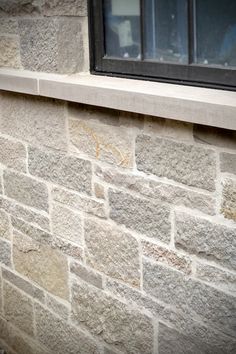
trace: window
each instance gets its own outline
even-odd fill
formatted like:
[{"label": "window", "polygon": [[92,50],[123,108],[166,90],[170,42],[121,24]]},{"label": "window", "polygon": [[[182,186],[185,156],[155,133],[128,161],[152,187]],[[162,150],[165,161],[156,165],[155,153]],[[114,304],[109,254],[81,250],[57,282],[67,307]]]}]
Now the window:
[{"label": "window", "polygon": [[231,0],[90,0],[90,16],[92,67],[92,72],[120,76],[142,78],[154,80],[187,84],[210,87],[217,87],[236,90],[236,0]]}]

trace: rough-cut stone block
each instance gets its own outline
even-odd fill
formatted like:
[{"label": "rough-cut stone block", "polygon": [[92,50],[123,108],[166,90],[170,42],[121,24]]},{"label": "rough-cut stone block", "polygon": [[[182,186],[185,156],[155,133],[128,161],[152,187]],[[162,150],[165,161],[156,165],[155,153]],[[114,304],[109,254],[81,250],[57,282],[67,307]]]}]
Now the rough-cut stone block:
[{"label": "rough-cut stone block", "polygon": [[40,147],[44,146],[58,150],[66,150],[67,146],[66,139],[65,116],[64,103],[50,99],[22,95],[3,92],[0,93],[0,131],[3,133]]},{"label": "rough-cut stone block", "polygon": [[169,243],[170,239],[170,223],[169,216],[170,212],[168,207],[162,204],[130,195],[119,191],[109,190],[110,217],[115,221],[120,224],[124,224],[126,227],[138,232],[144,234],[149,237],[155,238],[164,242]]},{"label": "rough-cut stone block", "polygon": [[6,196],[28,206],[33,207],[40,210],[48,211],[48,193],[47,186],[43,183],[36,180],[25,175],[5,170],[3,175],[4,183],[4,191]]},{"label": "rough-cut stone block", "polygon": [[185,312],[191,312],[193,316],[197,314],[203,321],[208,321],[224,333],[233,334],[235,330],[236,312],[236,306],[235,297],[231,296],[190,278],[187,278],[181,273],[156,263],[154,263],[144,260],[143,283],[144,291],[148,294],[167,304],[175,306]]},{"label": "rough-cut stone block", "polygon": [[26,172],[26,149],[25,149],[24,145],[19,142],[15,142],[11,140],[7,139],[3,137],[0,137],[0,163],[7,166],[7,167],[12,168],[18,170],[22,172]]},{"label": "rough-cut stone block", "polygon": [[3,238],[10,240],[11,236],[10,229],[10,222],[9,217],[6,213],[6,212],[0,209],[0,237]]},{"label": "rough-cut stone block", "polygon": [[35,15],[39,15],[41,11],[41,8],[42,0],[1,0],[0,5],[0,16],[4,16],[8,15],[15,16],[20,16],[31,15],[29,16]]},{"label": "rough-cut stone block", "polygon": [[70,210],[62,206],[55,204],[53,204],[52,215],[51,213],[52,223],[52,228],[53,234],[54,234],[63,238],[67,240],[72,241],[76,243],[81,245],[83,242],[83,238],[82,221],[81,216],[77,213]]},{"label": "rough-cut stone block", "polygon": [[75,18],[41,18],[39,19],[23,19],[19,21],[19,26],[21,42],[21,58],[23,67],[28,70],[49,72],[70,73],[81,71],[84,64],[84,54],[82,30],[83,25],[82,20]]},{"label": "rough-cut stone block", "polygon": [[136,145],[136,156],[137,168],[141,171],[170,179],[187,185],[204,189],[211,191],[215,190],[216,166],[216,159],[215,152],[212,150],[203,148],[199,146],[191,145],[158,138],[154,138],[143,135],[137,136]]},{"label": "rough-cut stone block", "polygon": [[11,267],[12,263],[11,258],[11,247],[10,243],[0,238],[0,263],[9,267]]},{"label": "rough-cut stone block", "polygon": [[97,287],[98,288],[103,288],[103,284],[102,277],[100,274],[89,268],[84,266],[79,263],[72,260],[70,264],[70,272],[77,276],[83,280]]},{"label": "rough-cut stone block", "polygon": [[60,317],[64,320],[67,321],[69,316],[69,310],[67,306],[66,306],[62,303],[57,300],[53,297],[51,295],[47,294],[46,300],[46,304],[49,309],[50,309]]},{"label": "rough-cut stone block", "polygon": [[33,337],[33,304],[31,300],[6,282],[5,281],[3,285],[4,293],[4,310],[5,318],[9,321],[16,325],[17,327]]},{"label": "rough-cut stone block", "polygon": [[[227,153],[223,152],[224,153],[220,153],[220,168],[222,172],[226,172],[229,173],[236,174],[236,154]],[[235,135],[235,139],[236,141],[236,137]]]},{"label": "rough-cut stone block", "polygon": [[[0,33],[3,34],[12,34],[10,35],[18,34],[18,24],[17,20],[9,18],[0,17]],[[1,8],[1,4],[0,2],[0,6]]]},{"label": "rough-cut stone block", "polygon": [[236,221],[236,178],[235,180],[231,179],[227,179],[224,181],[222,194],[221,213],[227,218]]},{"label": "rough-cut stone block", "polygon": [[68,266],[66,257],[62,254],[48,246],[35,241],[14,231],[13,260],[16,271],[31,279],[51,293],[61,298],[68,299]]},{"label": "rough-cut stone block", "polygon": [[179,140],[193,141],[193,125],[189,123],[156,117],[149,116],[145,118],[144,131],[145,133],[159,135],[163,137],[172,138],[178,140]]},{"label": "rough-cut stone block", "polygon": [[134,146],[132,134],[126,128],[113,126],[102,123],[98,121],[86,120],[81,117],[82,119],[69,120],[70,140],[72,146],[71,150],[77,152],[85,154],[92,158],[126,168],[129,168],[133,166],[133,154]]},{"label": "rough-cut stone block", "polygon": [[87,14],[87,1],[85,0],[45,0],[44,2],[43,11],[44,15],[49,16],[86,16]]},{"label": "rough-cut stone block", "polygon": [[2,36],[1,34],[0,39],[0,67],[20,68],[21,67],[20,58],[20,53],[19,42],[17,38],[18,37]]},{"label": "rough-cut stone block", "polygon": [[16,203],[12,200],[9,200],[4,197],[0,197],[0,208],[1,208],[11,215],[15,217],[23,220],[26,222],[33,223],[38,227],[44,230],[49,231],[50,227],[49,222],[49,217],[43,215],[39,212],[27,209],[27,207],[22,206]]},{"label": "rough-cut stone block", "polygon": [[167,183],[156,182],[152,179],[139,176],[132,174],[122,173],[110,168],[106,168],[96,167],[95,172],[96,176],[103,181],[112,185],[125,188],[143,195],[143,196],[151,198],[161,202],[170,203],[178,206],[182,206],[193,209],[197,209],[203,212],[211,215],[215,214],[215,199],[210,195],[198,192],[196,192],[186,188]]},{"label": "rough-cut stone block", "polygon": [[236,294],[236,277],[235,273],[226,271],[228,270],[223,270],[207,264],[204,264],[197,262],[196,267],[196,277],[208,283],[217,287],[223,291],[227,291]]},{"label": "rough-cut stone block", "polygon": [[174,251],[152,243],[143,240],[142,245],[142,249],[143,255],[156,261],[167,265],[188,274],[191,272],[191,261],[189,257],[181,255]]},{"label": "rough-cut stone block", "polygon": [[153,346],[153,328],[150,319],[145,315],[141,314],[133,308],[129,308],[123,303],[107,295],[102,291],[84,284],[76,284],[74,283],[72,287],[72,302],[73,320],[78,324],[82,323],[86,327],[94,334],[98,335],[106,342],[127,353],[140,353],[151,354]]},{"label": "rough-cut stone block", "polygon": [[76,191],[82,192],[90,194],[91,192],[91,178],[92,174],[91,167],[91,163],[88,161],[80,159],[76,157],[59,154],[54,154],[47,152],[34,148],[29,148],[29,170],[32,175],[42,178],[53,183],[55,183]]},{"label": "rough-cut stone block", "polygon": [[35,299],[39,300],[40,302],[44,302],[44,292],[40,289],[36,287],[31,283],[27,281],[19,276],[6,269],[2,269],[2,275],[4,279],[11,283],[16,287],[20,289],[26,293],[27,294],[31,296]]},{"label": "rough-cut stone block", "polygon": [[68,191],[55,187],[54,187],[51,192],[51,193],[53,200],[62,204],[66,205],[70,207],[99,217],[104,218],[106,217],[105,206],[103,201],[98,201],[94,199]]},{"label": "rough-cut stone block", "polygon": [[176,247],[197,255],[201,257],[212,259],[222,265],[236,269],[236,228],[232,228],[222,224],[217,224],[201,218],[192,216],[184,213],[176,213],[176,230],[175,241]]},{"label": "rough-cut stone block", "polygon": [[85,220],[85,232],[86,256],[87,264],[96,269],[112,277],[123,280],[125,282],[138,287],[140,284],[140,277],[139,246],[137,241],[133,236],[118,229],[105,222],[98,222],[91,220]]},{"label": "rough-cut stone block", "polygon": [[100,354],[94,342],[82,332],[74,328],[64,321],[53,315],[48,311],[39,305],[37,303],[35,306],[35,313],[36,329],[38,340],[54,352],[52,353],[63,354],[70,354],[74,353],[81,354]]},{"label": "rough-cut stone block", "polygon": [[83,250],[84,249],[79,246],[75,245],[62,239],[58,237],[53,237],[52,241],[51,242],[51,247],[59,250],[65,254],[80,261],[83,261],[84,257]]},{"label": "rough-cut stone block", "polygon": [[[22,332],[17,329],[9,324],[10,323],[0,317],[0,327],[1,339],[3,339],[5,343],[14,350],[14,354],[16,353],[33,354],[49,354],[48,350],[45,349],[41,346],[39,347],[38,343],[22,334]],[[11,352],[9,352],[9,354],[11,354]]]}]

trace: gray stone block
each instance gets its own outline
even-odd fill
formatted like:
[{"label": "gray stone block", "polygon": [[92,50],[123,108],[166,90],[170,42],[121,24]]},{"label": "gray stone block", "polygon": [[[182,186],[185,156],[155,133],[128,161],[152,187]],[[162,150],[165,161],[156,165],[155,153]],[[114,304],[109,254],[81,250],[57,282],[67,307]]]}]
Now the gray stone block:
[{"label": "gray stone block", "polygon": [[139,250],[139,246],[137,240],[133,236],[118,229],[105,222],[97,222],[94,220],[87,220],[85,222],[85,245],[86,261],[88,265],[110,276],[124,281],[134,286],[139,287],[140,285],[140,271]]},{"label": "gray stone block", "polygon": [[[221,153],[220,154],[220,166],[221,172],[225,172],[235,174],[236,176],[236,154],[229,153],[223,152]],[[236,137],[235,135],[235,139],[236,141]]]},{"label": "gray stone block", "polygon": [[[0,237],[5,239],[10,240],[11,238],[10,221],[8,214],[3,210],[0,209]],[[0,206],[1,208],[1,203]]]},{"label": "gray stone block", "polygon": [[51,295],[47,294],[46,299],[46,304],[49,309],[50,309],[60,317],[64,320],[67,321],[69,317],[69,310],[67,306],[66,306],[62,303],[57,300],[53,297]]},{"label": "gray stone block", "polygon": [[124,224],[126,227],[143,234],[149,237],[157,239],[164,242],[169,243],[170,239],[170,222],[169,217],[170,211],[168,207],[160,203],[156,203],[150,200],[139,198],[127,193],[113,190],[109,189],[110,218],[120,224]]},{"label": "gray stone block", "polygon": [[159,138],[154,138],[143,135],[137,136],[136,145],[136,160],[138,169],[148,174],[152,174],[170,179],[187,185],[204,189],[211,191],[215,190],[216,166],[216,153],[212,150],[203,148],[199,146],[186,144]]},{"label": "gray stone block", "polygon": [[183,249],[188,252],[214,261],[224,266],[231,268],[236,269],[236,228],[226,226],[226,225],[214,223],[202,218],[196,217],[183,213],[176,213],[176,228],[175,243],[177,248]]},{"label": "gray stone block", "polygon": [[44,0],[43,13],[47,16],[86,16],[87,14],[87,1],[85,0]]},{"label": "gray stone block", "polygon": [[7,166],[8,167],[22,172],[26,172],[26,149],[24,145],[22,143],[13,141],[3,137],[0,137],[0,163]]},{"label": "gray stone block", "polygon": [[2,91],[0,95],[0,129],[1,133],[11,136],[37,146],[42,147],[42,146],[52,148],[58,150],[66,150],[67,146],[66,139],[65,116],[64,103],[50,99],[9,93]]},{"label": "gray stone block", "polygon": [[103,283],[101,274],[100,274],[96,272],[90,268],[84,266],[79,263],[72,260],[70,264],[70,272],[77,276],[83,280],[101,289],[103,288]]},{"label": "gray stone block", "polygon": [[12,37],[8,36],[0,35],[0,67],[16,68],[16,69],[21,67],[20,52],[19,41],[17,37]]},{"label": "gray stone block", "polygon": [[25,16],[29,15],[30,16],[35,15],[39,15],[41,12],[41,8],[42,0],[1,0],[0,5],[0,16],[4,16],[8,15],[15,16]]},{"label": "gray stone block", "polygon": [[[15,19],[0,17],[0,34],[13,34],[17,35],[19,30],[18,29],[18,21]],[[1,8],[1,4],[0,2],[0,6]]]},{"label": "gray stone block", "polygon": [[40,210],[48,211],[48,192],[47,187],[45,184],[25,175],[16,173],[11,171],[5,170],[3,175],[4,183],[4,191],[6,196],[15,200],[27,206],[33,207]]},{"label": "gray stone block", "polygon": [[72,189],[79,192],[91,193],[91,174],[92,176],[91,164],[90,162],[76,157],[43,151],[35,148],[29,148],[29,170],[32,175],[42,178],[50,182],[61,185],[67,188]]},{"label": "gray stone block", "polygon": [[13,266],[12,265],[11,256],[11,247],[10,243],[0,238],[0,263],[9,267]]},{"label": "gray stone block", "polygon": [[50,349],[53,353],[62,354],[70,354],[74,353],[81,354],[99,354],[99,351],[96,346],[94,342],[87,336],[82,332],[78,330],[71,326],[63,320],[53,315],[53,314],[42,307],[36,303],[35,308],[35,314],[36,328],[37,336],[40,342]]},{"label": "gray stone block", "polygon": [[153,327],[150,319],[133,308],[129,308],[123,303],[107,295],[99,289],[82,284],[74,283],[72,287],[72,318],[78,325],[82,324],[94,334],[97,335],[106,342],[123,351],[126,353],[147,354],[151,354],[153,349]]},{"label": "gray stone block", "polygon": [[236,319],[236,305],[234,297],[213,288],[190,278],[185,278],[185,276],[179,272],[155,263],[144,261],[144,273],[143,286],[146,293],[170,305],[175,306],[183,311],[192,313],[192,317],[198,315],[202,322],[207,321],[222,332],[230,335],[234,335]]}]

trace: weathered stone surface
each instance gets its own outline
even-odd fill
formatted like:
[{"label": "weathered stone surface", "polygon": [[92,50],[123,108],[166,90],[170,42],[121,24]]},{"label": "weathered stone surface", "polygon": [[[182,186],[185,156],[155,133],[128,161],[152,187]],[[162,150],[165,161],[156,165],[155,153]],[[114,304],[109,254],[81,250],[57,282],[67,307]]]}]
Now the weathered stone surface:
[{"label": "weathered stone surface", "polygon": [[52,226],[53,234],[57,236],[59,236],[67,240],[72,241],[80,245],[83,243],[83,237],[82,222],[81,215],[66,208],[57,204],[53,204],[52,215],[51,213],[52,222]]},{"label": "weathered stone surface", "polygon": [[116,191],[110,189],[109,191],[110,217],[115,221],[120,224],[124,224],[126,227],[150,237],[158,239],[164,242],[169,243],[170,239],[170,231],[169,208],[166,206],[159,203],[155,203],[152,201],[133,196],[127,193]]},{"label": "weathered stone surface", "polygon": [[217,146],[230,149],[236,149],[236,132],[233,130],[219,128],[213,127],[208,127],[205,125],[194,124],[194,128],[193,132],[195,141],[202,144],[206,144],[209,148],[209,145]]},{"label": "weathered stone surface", "polygon": [[25,175],[6,170],[5,170],[3,175],[4,185],[4,191],[6,196],[28,206],[33,207],[40,210],[48,211],[48,192],[47,187],[45,184]]},{"label": "weathered stone surface", "polygon": [[63,304],[57,300],[53,297],[47,294],[46,300],[46,304],[48,308],[49,308],[60,317],[64,320],[67,321],[69,316],[69,311],[68,307]]},{"label": "weathered stone surface", "polygon": [[103,284],[102,277],[100,274],[89,268],[87,266],[85,267],[79,263],[72,260],[70,264],[70,272],[77,276],[83,280],[101,289],[103,288]]},{"label": "weathered stone surface", "polygon": [[0,15],[2,16],[9,15],[16,16],[29,15],[31,16],[35,14],[36,15],[40,14],[42,0],[1,0],[0,5]]},{"label": "weathered stone surface", "polygon": [[145,292],[166,303],[175,306],[185,312],[191,311],[192,316],[197,314],[203,321],[207,320],[217,328],[230,335],[234,335],[236,316],[236,306],[235,297],[229,295],[215,289],[207,285],[194,280],[190,278],[188,279],[181,273],[156,263],[153,263],[145,260],[144,262],[143,285]]},{"label": "weathered stone surface", "polygon": [[13,141],[3,137],[0,137],[0,163],[7,166],[7,167],[12,168],[18,170],[22,172],[26,172],[26,150],[23,144],[22,143]]},{"label": "weathered stone surface", "polygon": [[89,197],[89,198],[85,196],[76,194],[76,193],[68,191],[55,187],[54,187],[51,192],[51,193],[53,200],[62,204],[66,205],[70,207],[99,217],[104,218],[106,217],[105,208],[104,202],[93,199]]},{"label": "weathered stone surface", "polygon": [[72,151],[81,152],[100,161],[104,161],[112,164],[126,168],[129,168],[133,166],[133,152],[134,148],[133,137],[127,129],[123,127],[118,127],[105,124],[98,121],[86,120],[81,117],[83,119],[74,119],[69,120],[70,140],[72,147]]},{"label": "weathered stone surface", "polygon": [[[236,174],[236,154],[234,154],[222,152],[221,154],[220,152],[220,168],[222,172],[226,172],[234,174]],[[236,139],[236,134],[235,136],[235,141]],[[236,145],[235,143],[235,147],[236,149]]]},{"label": "weathered stone surface", "polygon": [[44,244],[41,244],[19,233],[14,232],[13,259],[16,271],[22,274],[37,283],[48,291],[57,296],[68,300],[68,266],[66,257],[62,254],[48,246]]},{"label": "weathered stone surface", "polygon": [[235,273],[228,272],[227,270],[223,270],[210,265],[204,264],[197,262],[196,267],[196,276],[197,278],[202,280],[217,287],[223,291],[227,291],[236,294],[236,277]]},{"label": "weathered stone surface", "polygon": [[[14,350],[14,354],[16,353],[33,354],[49,354],[49,351],[36,344],[36,342],[28,337],[24,336],[19,330],[12,326],[5,320],[0,317],[0,327],[1,339],[2,339]],[[11,353],[10,351],[9,354]]]},{"label": "weathered stone surface", "polygon": [[[2,177],[3,172],[0,168],[0,194],[4,193],[3,192],[3,175]],[[1,195],[0,197],[1,199]]]},{"label": "weathered stone surface", "polygon": [[16,37],[4,36],[0,35],[0,67],[20,68],[21,67],[20,58],[20,53],[19,42],[17,38]]},{"label": "weathered stone surface", "polygon": [[236,269],[236,228],[232,228],[221,224],[217,224],[201,218],[192,216],[184,213],[176,213],[176,230],[175,241],[176,247],[186,250],[187,252],[195,254],[201,257],[212,259],[222,265]]},{"label": "weathered stone surface", "polygon": [[106,274],[115,278],[120,279],[134,286],[140,286],[139,244],[132,235],[125,233],[105,222],[95,222],[97,221],[87,219],[85,222],[85,232],[86,256],[87,264],[96,269]]},{"label": "weathered stone surface", "polygon": [[[2,277],[0,277],[0,317],[3,310],[2,305],[3,300],[3,296],[2,281]],[[1,316],[0,318],[1,320]]]},{"label": "weathered stone surface", "polygon": [[103,185],[99,183],[94,183],[94,193],[96,197],[97,198],[101,199],[105,199],[105,189]]},{"label": "weathered stone surface", "polygon": [[10,243],[0,238],[0,263],[9,267],[11,267],[12,263],[11,258],[11,247]]},{"label": "weathered stone surface", "polygon": [[216,166],[216,156],[213,150],[203,148],[199,146],[181,143],[159,138],[154,138],[143,135],[137,136],[136,145],[136,158],[137,168],[141,171],[161,177],[165,177],[190,186],[197,187],[211,191],[215,190]]},{"label": "weathered stone surface", "polygon": [[173,204],[179,206],[184,206],[193,209],[197,209],[203,212],[211,215],[215,214],[215,199],[211,195],[207,195],[203,193],[193,191],[189,189],[177,186],[167,183],[162,183],[157,182],[152,179],[139,176],[131,174],[122,173],[110,168],[106,168],[96,167],[95,173],[101,180],[118,187],[122,187],[126,188],[143,195],[143,196],[155,199],[157,201]]},{"label": "weathered stone surface", "polygon": [[83,261],[84,257],[83,247],[82,249],[81,247],[66,241],[58,237],[53,237],[51,243],[51,247],[59,250],[65,254],[80,261]]},{"label": "weathered stone surface", "polygon": [[178,270],[188,274],[191,272],[191,259],[186,256],[181,255],[174,251],[146,241],[142,241],[142,249],[143,255],[156,261],[170,266],[171,267],[175,268]]},{"label": "weathered stone surface", "polygon": [[42,178],[46,180],[80,192],[91,194],[91,164],[89,161],[83,160],[73,156],[69,156],[60,154],[54,154],[47,152],[34,148],[29,148],[29,170],[32,175]]},{"label": "weathered stone surface", "polygon": [[221,213],[227,218],[236,221],[236,178],[235,180],[231,179],[226,179],[223,184],[222,198],[221,209]]},{"label": "weathered stone surface", "polygon": [[[0,17],[0,33],[3,34],[18,34],[18,24],[17,20],[9,18]],[[0,6],[1,8],[1,4],[0,2]]]},{"label": "weathered stone surface", "polygon": [[41,342],[55,353],[62,354],[70,354],[74,353],[81,354],[98,354],[99,352],[94,342],[92,342],[90,338],[64,321],[53,315],[48,311],[39,305],[37,303],[35,307],[36,326],[37,336]]},{"label": "weathered stone surface", "polygon": [[22,206],[16,203],[12,200],[9,200],[4,197],[0,197],[0,208],[1,208],[11,215],[17,218],[19,218],[27,222],[32,223],[38,227],[44,230],[49,231],[50,227],[49,222],[49,217],[46,216],[39,213],[39,212],[27,209],[27,207]]},{"label": "weathered stone surface", "polygon": [[145,118],[144,131],[145,133],[149,134],[153,134],[167,137],[168,138],[173,138],[179,140],[193,141],[193,125],[189,123],[177,121],[174,120],[161,118],[157,117],[148,116]]},{"label": "weathered stone surface", "polygon": [[130,308],[121,302],[107,295],[102,291],[84,284],[76,284],[74,283],[72,287],[72,302],[73,320],[78,324],[82,323],[94,334],[98,335],[106,342],[127,353],[140,353],[151,354],[153,346],[153,328],[150,319],[145,315],[141,314],[132,308]]},{"label": "weathered stone surface", "polygon": [[50,99],[22,95],[3,92],[0,93],[0,131],[3,133],[40,147],[44,146],[58,150],[66,150],[66,139],[65,116],[64,103]]},{"label": "weathered stone surface", "polygon": [[[19,26],[21,42],[21,54],[22,64],[25,69],[36,71],[70,73],[80,71],[83,67],[84,53],[82,31],[82,25],[81,20],[74,18],[41,18],[39,19],[23,19],[19,21]],[[74,41],[70,41],[72,37]]]},{"label": "weathered stone surface", "polygon": [[10,240],[11,236],[10,229],[10,222],[9,217],[6,213],[6,212],[0,209],[0,237],[3,238]]},{"label": "weathered stone surface", "polygon": [[43,9],[44,15],[49,16],[86,16],[87,14],[87,1],[85,0],[45,0]]},{"label": "weathered stone surface", "polygon": [[33,304],[31,300],[6,282],[5,281],[3,285],[4,293],[4,310],[5,318],[9,321],[16,325],[17,327],[33,337]]},{"label": "weathered stone surface", "polygon": [[6,269],[2,269],[2,273],[3,279],[4,279],[11,283],[16,287],[20,289],[29,295],[43,303],[44,301],[44,292],[40,289],[36,287],[31,283],[22,278],[10,271]]}]

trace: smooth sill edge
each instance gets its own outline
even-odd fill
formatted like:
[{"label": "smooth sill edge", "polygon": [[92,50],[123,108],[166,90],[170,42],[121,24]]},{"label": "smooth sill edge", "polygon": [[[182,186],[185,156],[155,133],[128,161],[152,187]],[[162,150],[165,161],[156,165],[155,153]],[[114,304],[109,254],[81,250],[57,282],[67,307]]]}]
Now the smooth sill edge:
[{"label": "smooth sill edge", "polygon": [[52,74],[13,69],[2,69],[0,71],[0,90],[3,90],[40,96],[53,98],[120,110],[188,122],[234,130],[236,130],[236,92],[171,84],[102,76],[91,75],[87,73],[68,75]]}]

